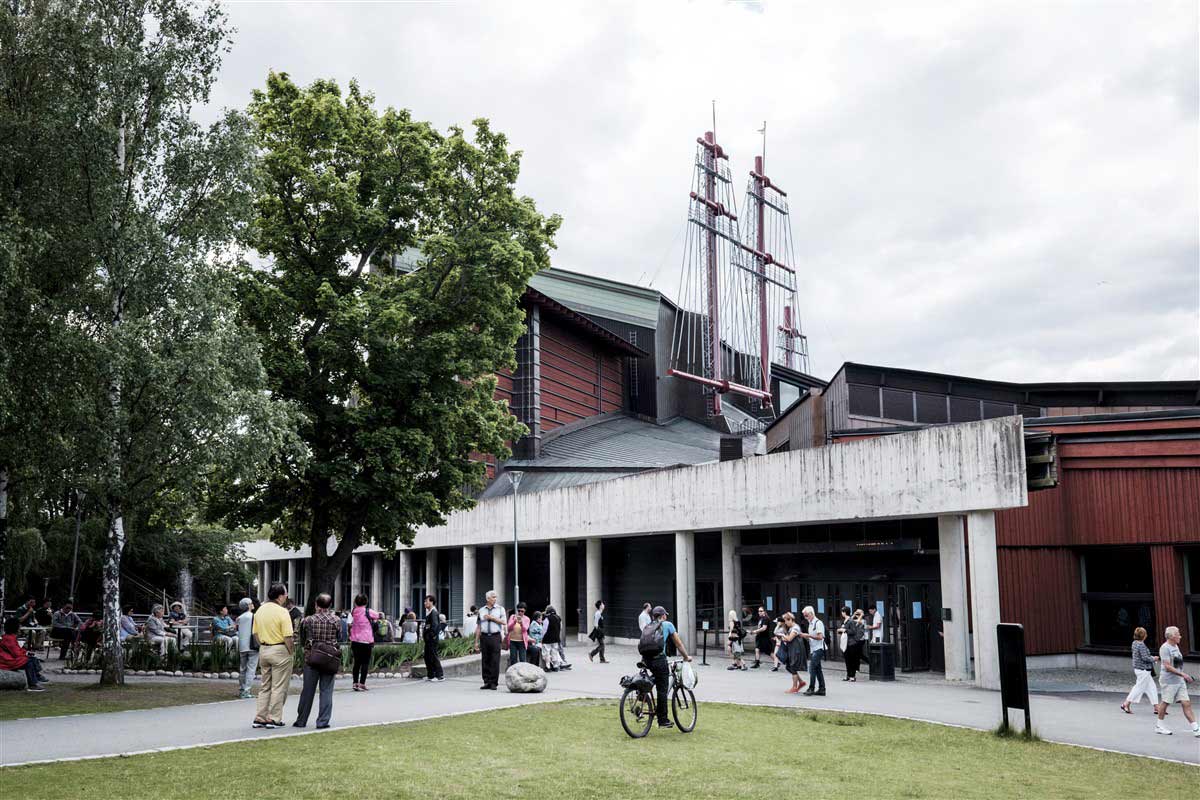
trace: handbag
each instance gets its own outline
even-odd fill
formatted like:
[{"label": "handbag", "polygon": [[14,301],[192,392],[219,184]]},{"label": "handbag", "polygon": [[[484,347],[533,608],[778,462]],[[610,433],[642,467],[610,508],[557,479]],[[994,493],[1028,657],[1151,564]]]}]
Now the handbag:
[{"label": "handbag", "polygon": [[312,644],[307,653],[305,661],[306,665],[323,674],[332,675],[337,674],[341,667],[341,649],[336,643],[325,641],[317,641]]},{"label": "handbag", "polygon": [[256,634],[252,633],[250,639],[249,647],[250,651],[257,652],[260,650],[260,642]]}]

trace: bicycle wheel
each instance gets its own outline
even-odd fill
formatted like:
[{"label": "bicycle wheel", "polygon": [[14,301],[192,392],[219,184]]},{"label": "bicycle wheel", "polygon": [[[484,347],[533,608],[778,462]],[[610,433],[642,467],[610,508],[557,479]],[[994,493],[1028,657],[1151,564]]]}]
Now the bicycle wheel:
[{"label": "bicycle wheel", "polygon": [[643,738],[649,733],[654,717],[654,703],[652,694],[641,692],[633,686],[626,689],[621,699],[620,710],[620,719],[625,732],[632,738]]},{"label": "bicycle wheel", "polygon": [[676,687],[672,695],[672,714],[676,725],[680,732],[687,733],[693,731],[697,722],[698,710],[696,699],[692,690],[682,687]]}]

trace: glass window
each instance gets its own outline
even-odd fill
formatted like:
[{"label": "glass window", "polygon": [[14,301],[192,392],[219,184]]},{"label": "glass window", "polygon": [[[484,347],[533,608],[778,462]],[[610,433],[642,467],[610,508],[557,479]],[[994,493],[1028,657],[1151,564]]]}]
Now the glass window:
[{"label": "glass window", "polygon": [[1153,598],[1153,575],[1148,548],[1104,548],[1085,551],[1081,556],[1082,597],[1085,623],[1085,643],[1091,646],[1102,647],[1128,648],[1134,627],[1145,627],[1153,642],[1156,629]]},{"label": "glass window", "polygon": [[799,399],[802,393],[800,388],[796,386],[781,380],[779,383],[779,409],[782,411],[788,408]]},{"label": "glass window", "polygon": [[1190,652],[1200,652],[1200,549],[1184,551],[1183,557],[1185,588],[1185,601],[1188,606],[1187,622],[1188,632],[1186,643]]}]

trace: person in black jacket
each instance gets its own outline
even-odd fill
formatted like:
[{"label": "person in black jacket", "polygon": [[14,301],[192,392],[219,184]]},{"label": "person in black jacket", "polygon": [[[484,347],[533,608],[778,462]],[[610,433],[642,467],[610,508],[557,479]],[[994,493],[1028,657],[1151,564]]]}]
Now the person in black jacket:
[{"label": "person in black jacket", "polygon": [[441,624],[439,612],[435,605],[435,599],[433,595],[427,595],[424,602],[425,610],[425,622],[423,634],[424,656],[427,673],[427,680],[439,682],[444,681],[443,669],[438,654],[439,640],[438,635],[441,630]]},{"label": "person in black jacket", "polygon": [[547,671],[570,670],[571,666],[566,660],[565,656],[563,627],[561,618],[553,606],[547,606],[544,613],[544,621],[546,632],[543,638],[543,658]]},{"label": "person in black jacket", "polygon": [[604,615],[605,605],[602,600],[595,601],[594,626],[589,636],[592,640],[596,642],[596,646],[593,650],[589,652],[589,661],[594,660],[595,656],[599,654],[601,663],[608,663],[605,657],[605,644],[604,640],[605,632],[605,622]]}]

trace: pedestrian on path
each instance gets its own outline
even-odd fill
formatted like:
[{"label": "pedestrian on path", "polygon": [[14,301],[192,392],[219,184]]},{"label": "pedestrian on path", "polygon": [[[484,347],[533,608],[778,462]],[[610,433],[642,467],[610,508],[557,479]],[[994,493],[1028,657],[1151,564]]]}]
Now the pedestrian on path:
[{"label": "pedestrian on path", "polygon": [[595,602],[594,624],[593,628],[588,637],[596,642],[596,646],[593,650],[589,652],[589,660],[593,661],[596,655],[600,655],[600,663],[608,663],[605,657],[605,618],[604,616],[605,604],[602,599]]},{"label": "pedestrian on path", "polygon": [[1187,687],[1194,679],[1191,675],[1183,671],[1183,657],[1180,649],[1181,633],[1177,626],[1169,626],[1164,631],[1165,640],[1159,651],[1160,667],[1161,700],[1157,712],[1156,733],[1167,735],[1171,735],[1173,731],[1164,724],[1168,706],[1176,702],[1180,704],[1184,716],[1191,725],[1193,736],[1200,737],[1200,725],[1193,713]]},{"label": "pedestrian on path", "polygon": [[569,670],[572,666],[565,660],[565,651],[563,647],[563,638],[562,622],[554,606],[547,606],[544,616],[545,633],[543,637],[543,657],[547,665],[547,671]]},{"label": "pedestrian on path", "polygon": [[643,630],[651,623],[651,604],[647,602],[643,606],[641,613],[638,616],[637,622],[639,634]]},{"label": "pedestrian on path", "polygon": [[730,610],[728,616],[729,623],[728,644],[728,650],[733,662],[727,670],[743,670],[747,669],[743,661],[745,632],[735,610]]},{"label": "pedestrian on path", "polygon": [[883,616],[877,604],[872,612],[871,624],[868,626],[869,638],[870,643],[881,643],[883,640]]},{"label": "pedestrian on path", "polygon": [[787,612],[781,618],[780,623],[781,633],[780,637],[782,653],[782,660],[785,664],[787,672],[792,676],[792,686],[784,693],[795,694],[805,687],[805,682],[800,675],[803,670],[803,644],[801,628],[791,613]]},{"label": "pedestrian on path", "polygon": [[375,638],[373,626],[373,621],[380,618],[381,614],[368,608],[366,595],[360,594],[355,597],[349,628],[349,635],[353,660],[352,669],[353,691],[367,691],[366,681],[371,662]]},{"label": "pedestrian on path", "polygon": [[425,623],[423,633],[423,650],[426,668],[426,680],[434,682],[444,681],[443,669],[439,657],[439,636],[442,626],[438,609],[435,604],[436,600],[433,595],[427,595],[424,600],[425,612]]},{"label": "pedestrian on path", "polygon": [[850,607],[843,607],[842,612],[842,624],[838,631],[839,635],[845,636],[845,646],[843,650],[847,674],[843,681],[856,682],[856,674],[861,663],[863,643],[865,638],[865,629],[859,617],[852,615]]},{"label": "pedestrian on path", "polygon": [[754,637],[755,645],[755,659],[751,668],[758,669],[761,665],[761,657],[767,654],[774,662],[775,643],[772,636],[773,625],[768,614],[763,606],[759,606],[757,612],[756,625],[749,633]]},{"label": "pedestrian on path", "polygon": [[493,589],[485,594],[486,604],[479,611],[479,625],[476,632],[476,648],[481,654],[481,668],[483,683],[480,688],[484,690],[496,690],[498,685],[501,647],[507,623],[505,609],[497,603],[497,594]]},{"label": "pedestrian on path", "polygon": [[814,608],[807,606],[803,610],[803,614],[808,623],[808,631],[801,633],[801,638],[809,642],[809,685],[805,694],[809,696],[815,695],[820,696],[826,696],[825,679],[823,673],[822,664],[825,653],[825,627],[823,623],[815,614]]},{"label": "pedestrian on path", "polygon": [[274,728],[283,726],[282,718],[292,671],[295,636],[290,615],[285,607],[287,596],[286,586],[275,584],[269,588],[268,601],[254,614],[252,630],[260,643],[259,653],[262,676],[255,717],[251,727],[257,728]]},{"label": "pedestrian on path", "polygon": [[530,621],[526,613],[526,607],[525,603],[519,603],[515,611],[509,618],[506,624],[507,634],[507,641],[509,649],[509,666],[521,662],[526,662],[529,642],[529,635]]},{"label": "pedestrian on path", "polygon": [[1144,627],[1138,627],[1133,631],[1134,638],[1131,644],[1132,662],[1135,679],[1134,685],[1124,702],[1120,706],[1121,710],[1128,714],[1132,713],[1131,707],[1132,703],[1139,702],[1143,695],[1147,696],[1152,706],[1156,712],[1159,702],[1159,697],[1153,674],[1153,667],[1157,657],[1153,657],[1145,642],[1148,634]]},{"label": "pedestrian on path", "polygon": [[250,688],[253,684],[258,665],[259,657],[258,643],[254,639],[253,629],[254,605],[251,598],[245,597],[239,603],[240,614],[237,619],[238,627],[237,631],[239,655],[239,699],[251,698]]},{"label": "pedestrian on path", "polygon": [[[306,658],[303,670],[303,684],[297,711],[297,718],[293,726],[299,728],[306,727],[315,695],[319,686],[319,705],[316,729],[329,728],[333,707],[334,681],[337,673],[320,671],[309,664]],[[328,593],[320,593],[315,599],[315,612],[301,621],[302,637],[306,653],[311,652],[316,645],[323,642],[340,652],[340,647],[337,642],[340,628],[339,619],[331,612],[332,598]]]}]

